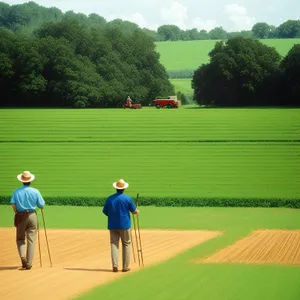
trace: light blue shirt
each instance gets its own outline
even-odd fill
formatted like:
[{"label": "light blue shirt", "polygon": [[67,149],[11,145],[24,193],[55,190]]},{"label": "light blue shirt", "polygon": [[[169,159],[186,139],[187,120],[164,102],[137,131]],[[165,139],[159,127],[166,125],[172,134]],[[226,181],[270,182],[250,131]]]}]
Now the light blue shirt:
[{"label": "light blue shirt", "polygon": [[37,206],[41,209],[45,204],[45,202],[43,198],[38,190],[29,186],[23,186],[21,187],[16,189],[13,193],[10,203],[12,204],[16,204],[17,212],[21,212],[25,210],[31,211],[35,210]]}]

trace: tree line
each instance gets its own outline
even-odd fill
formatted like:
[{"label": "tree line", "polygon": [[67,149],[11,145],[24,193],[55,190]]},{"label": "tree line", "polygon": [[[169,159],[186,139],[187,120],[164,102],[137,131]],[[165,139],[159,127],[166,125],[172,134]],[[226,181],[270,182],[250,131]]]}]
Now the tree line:
[{"label": "tree line", "polygon": [[0,2],[0,86],[2,94],[1,106],[23,106],[90,107],[121,107],[128,95],[135,101],[147,105],[159,95],[167,96],[174,95],[174,90],[164,66],[160,64],[154,41],[135,24],[127,21],[117,20],[106,22],[104,18],[95,14],[87,16],[70,12],[63,14],[58,10],[41,7],[33,2],[11,6]]},{"label": "tree line", "polygon": [[223,41],[216,42],[214,49],[209,54],[210,62],[199,67],[194,73],[192,81],[192,86],[194,90],[194,98],[200,105],[224,107],[251,106],[300,106],[300,44],[295,44],[285,57],[281,58],[275,48],[267,46],[259,41],[248,38],[236,37]]},{"label": "tree line", "polygon": [[253,26],[251,30],[244,30],[236,32],[227,32],[222,26],[216,27],[209,31],[203,30],[199,30],[195,28],[186,30],[181,30],[178,26],[174,25],[163,25],[158,28],[157,31],[147,31],[150,36],[152,33],[152,38],[156,41],[167,41],[190,40],[223,40],[235,37],[240,36],[247,38],[262,39],[289,38],[300,38],[300,20],[288,20],[283,23],[277,27],[268,24],[264,22],[257,23]]},{"label": "tree line", "polygon": [[[199,40],[223,40],[238,36],[249,38],[265,39],[282,38],[300,38],[300,20],[287,20],[277,27],[263,22],[259,22],[254,25],[251,30],[245,30],[234,32],[228,32],[221,26],[216,27],[209,31],[195,28],[183,30],[174,24],[162,25],[156,30],[151,30],[147,28],[140,29],[155,41]],[[71,16],[75,13],[71,11],[64,13],[57,8],[47,8],[39,5],[31,1],[27,3],[16,5],[9,5],[0,1],[0,25],[14,31],[20,31],[29,33],[40,26],[45,22],[54,22],[62,20],[67,15]],[[107,23],[104,18],[96,14],[89,14],[89,18],[91,22],[100,23]],[[131,30],[133,26],[131,22],[125,22],[122,26]],[[79,13],[77,16],[86,21],[87,16]],[[117,19],[116,21],[122,21]]]}]

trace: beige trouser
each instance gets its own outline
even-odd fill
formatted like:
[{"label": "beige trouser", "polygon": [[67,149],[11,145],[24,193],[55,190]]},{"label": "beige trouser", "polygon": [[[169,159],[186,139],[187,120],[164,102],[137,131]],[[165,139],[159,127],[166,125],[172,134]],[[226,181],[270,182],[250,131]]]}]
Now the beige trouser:
[{"label": "beige trouser", "polygon": [[110,230],[111,255],[112,261],[112,266],[114,267],[118,267],[118,263],[119,241],[121,238],[122,248],[122,268],[124,269],[128,269],[130,264],[130,247],[131,243],[130,230],[132,229],[124,229],[122,230]]},{"label": "beige trouser", "polygon": [[[27,264],[32,267],[32,263],[34,254],[36,238],[37,230],[37,214],[34,212],[30,213],[28,213],[23,219],[21,223],[17,226],[16,233],[16,238],[17,246],[20,258],[26,258],[27,260]],[[26,253],[25,242],[25,236],[26,234],[27,242],[27,251]]]}]

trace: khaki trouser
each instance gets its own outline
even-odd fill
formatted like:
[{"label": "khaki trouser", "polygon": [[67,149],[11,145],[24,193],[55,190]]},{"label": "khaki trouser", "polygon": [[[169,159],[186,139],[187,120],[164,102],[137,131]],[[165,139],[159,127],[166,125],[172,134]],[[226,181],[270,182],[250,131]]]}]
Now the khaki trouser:
[{"label": "khaki trouser", "polygon": [[118,263],[119,241],[121,238],[122,248],[122,268],[124,269],[128,269],[130,264],[130,248],[131,242],[130,231],[131,229],[122,229],[118,230],[110,230],[111,255],[112,263],[112,267],[118,267]]},{"label": "khaki trouser", "polygon": [[[36,238],[37,230],[37,216],[36,212],[32,212],[25,215],[22,220],[17,226],[16,231],[16,238],[17,246],[20,258],[26,258],[27,260],[27,264],[32,267],[32,263],[34,254]],[[26,234],[27,242],[27,251],[26,253],[25,242],[25,236]]]}]

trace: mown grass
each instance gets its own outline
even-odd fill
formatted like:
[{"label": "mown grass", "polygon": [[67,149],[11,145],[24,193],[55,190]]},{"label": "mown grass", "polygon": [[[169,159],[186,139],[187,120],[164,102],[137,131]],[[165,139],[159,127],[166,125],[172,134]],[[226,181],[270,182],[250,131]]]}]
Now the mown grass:
[{"label": "mown grass", "polygon": [[[145,207],[141,205],[139,208],[140,212],[140,227],[146,229],[167,229],[190,230],[209,230],[234,231],[240,228],[244,231],[254,230],[259,228],[278,229],[295,229],[300,228],[300,210],[296,209],[280,208],[248,208],[194,207]],[[102,206],[96,207],[50,206],[46,204],[44,211],[47,227],[52,228],[87,229],[107,229],[107,217],[102,214]],[[0,227],[9,227],[13,226],[13,211],[11,205],[0,205]],[[42,220],[40,210],[38,209],[38,214],[40,221]]]},{"label": "mown grass", "polygon": [[24,170],[29,169],[36,175],[36,181],[32,184],[40,189],[44,196],[105,196],[113,190],[112,183],[120,178],[126,179],[130,184],[130,191],[134,196],[138,191],[142,196],[175,197],[233,197],[288,198],[299,197],[300,188],[299,186],[300,164],[299,160],[300,144],[284,144],[276,143],[264,144],[256,143],[246,144],[242,143],[232,144],[172,143],[135,143],[90,144],[82,143],[60,144],[44,143],[6,143],[0,145],[1,152],[7,153],[5,159],[1,163],[3,172],[0,176],[1,185],[0,190],[0,195],[9,195],[19,184],[15,176]]},{"label": "mown grass", "polygon": [[[210,40],[203,41],[187,41],[165,42],[156,42],[156,50],[160,55],[160,60],[167,70],[173,70],[196,69],[203,64],[209,62],[209,58],[208,54],[214,47],[216,41]],[[294,44],[300,44],[300,39],[272,39],[270,40],[261,40],[261,42],[269,46],[276,48],[280,55],[285,56]]]},{"label": "mown grass", "polygon": [[[140,205],[140,224],[141,228],[150,229],[167,229],[190,230],[212,230],[231,231],[240,228],[247,231],[260,228],[277,229],[281,228],[288,229],[295,229],[300,228],[300,210],[296,209],[274,208],[235,208],[207,207],[203,208],[189,207],[145,207]],[[107,220],[106,216],[102,214],[102,206],[95,207],[49,206],[45,205],[44,214],[47,223],[47,227],[52,228],[87,229],[106,229],[107,225]],[[0,208],[0,227],[9,227],[13,226],[13,211],[11,205],[2,205]],[[40,210],[37,211],[41,221],[41,215]]]},{"label": "mown grass", "polygon": [[193,95],[193,90],[191,86],[191,80],[193,80],[189,78],[183,79],[170,79],[170,81],[173,85],[176,93],[179,91],[187,95]]},{"label": "mown grass", "polygon": [[[182,142],[191,141],[254,140],[298,140],[300,135],[300,109],[257,108],[249,109],[200,109],[199,107],[171,109],[159,109],[145,107],[139,110],[109,109],[74,110],[70,109],[0,109],[0,142],[70,142],[116,142],[131,141],[140,142],[177,141]],[[134,151],[129,154],[134,155]]]},{"label": "mown grass", "polygon": [[34,186],[40,189],[44,196],[105,196],[112,191],[112,182],[122,177],[130,183],[130,192],[135,195],[138,191],[142,196],[173,197],[217,197],[298,198],[300,189],[299,181],[300,167],[299,155],[300,145],[297,141],[300,131],[300,110],[294,109],[216,109],[208,110],[181,108],[176,110],[159,110],[152,108],[133,111],[120,109],[100,110],[0,110],[0,125],[3,129],[0,133],[0,146],[2,171],[0,175],[0,195],[7,196],[19,185],[15,175],[28,169],[36,175]]}]

